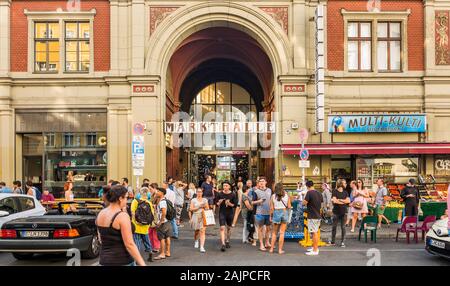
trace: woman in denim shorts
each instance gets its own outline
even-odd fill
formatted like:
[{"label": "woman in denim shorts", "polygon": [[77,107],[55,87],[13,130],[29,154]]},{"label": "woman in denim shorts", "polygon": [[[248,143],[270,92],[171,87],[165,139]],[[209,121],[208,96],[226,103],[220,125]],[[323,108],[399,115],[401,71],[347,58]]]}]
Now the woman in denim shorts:
[{"label": "woman in denim shorts", "polygon": [[273,225],[272,230],[272,237],[271,246],[269,252],[273,253],[275,242],[276,244],[277,234],[279,230],[278,254],[282,254],[285,253],[283,249],[284,241],[284,236],[288,221],[289,217],[289,211],[292,207],[289,195],[284,190],[282,183],[277,183],[275,186],[275,192],[272,196],[270,202],[270,219]]}]

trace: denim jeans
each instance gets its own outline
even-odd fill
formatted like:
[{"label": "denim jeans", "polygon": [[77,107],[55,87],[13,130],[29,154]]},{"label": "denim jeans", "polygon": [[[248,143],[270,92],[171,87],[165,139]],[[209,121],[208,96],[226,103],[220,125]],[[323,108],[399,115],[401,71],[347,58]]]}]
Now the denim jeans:
[{"label": "denim jeans", "polygon": [[147,234],[142,234],[134,233],[133,235],[134,241],[139,250],[143,250],[141,249],[144,248],[145,252],[151,252],[152,250],[152,246],[150,242],[149,235]]},{"label": "denim jeans", "polygon": [[176,223],[176,219],[174,219],[171,221],[173,236],[178,238],[178,227]]}]

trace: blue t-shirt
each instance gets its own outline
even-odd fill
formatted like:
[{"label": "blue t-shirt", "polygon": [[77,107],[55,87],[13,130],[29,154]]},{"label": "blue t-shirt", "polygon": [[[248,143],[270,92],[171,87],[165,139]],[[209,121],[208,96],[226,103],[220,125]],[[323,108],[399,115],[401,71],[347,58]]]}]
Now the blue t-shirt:
[{"label": "blue t-shirt", "polygon": [[203,197],[208,198],[210,198],[214,196],[213,189],[213,184],[211,183],[203,182],[201,186],[201,187],[203,190]]},{"label": "blue t-shirt", "polygon": [[6,187],[2,187],[1,189],[0,187],[0,193],[12,193],[12,190],[10,188]]},{"label": "blue t-shirt", "polygon": [[257,200],[264,199],[265,199],[263,203],[258,205],[256,212],[257,215],[270,215],[270,200],[272,193],[271,189],[270,188],[266,188],[265,190],[256,189],[255,192],[257,196]]}]

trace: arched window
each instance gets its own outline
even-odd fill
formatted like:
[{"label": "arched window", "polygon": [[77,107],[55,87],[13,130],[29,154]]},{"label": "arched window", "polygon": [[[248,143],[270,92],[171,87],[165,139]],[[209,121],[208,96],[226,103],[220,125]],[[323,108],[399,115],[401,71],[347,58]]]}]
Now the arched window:
[{"label": "arched window", "polygon": [[[209,121],[240,122],[256,122],[258,119],[256,106],[252,97],[244,88],[239,85],[229,82],[215,82],[203,88],[195,97],[191,105],[189,113],[192,121]],[[257,134],[252,134],[218,133],[212,135],[214,144],[203,144],[200,149],[207,150],[243,150],[256,149],[257,145]],[[200,140],[200,136],[193,136],[195,140]]]}]

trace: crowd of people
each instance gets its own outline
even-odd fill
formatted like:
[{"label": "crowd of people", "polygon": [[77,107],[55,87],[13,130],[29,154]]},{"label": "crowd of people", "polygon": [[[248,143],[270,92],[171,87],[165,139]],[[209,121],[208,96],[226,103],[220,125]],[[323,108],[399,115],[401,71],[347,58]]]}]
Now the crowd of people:
[{"label": "crowd of people", "polygon": [[[99,190],[98,195],[106,206],[99,214],[96,221],[101,244],[100,265],[146,265],[141,253],[146,253],[149,262],[171,258],[171,240],[179,238],[179,228],[183,226],[183,211],[187,213],[189,224],[193,232],[193,245],[201,254],[206,252],[205,242],[207,226],[205,216],[205,211],[212,211],[217,218],[220,229],[220,251],[224,252],[231,247],[231,234],[241,216],[243,224],[242,233],[242,243],[251,244],[263,252],[273,253],[277,244],[279,254],[284,254],[284,235],[292,215],[292,202],[282,183],[273,184],[272,189],[268,187],[266,178],[260,175],[255,182],[248,180],[244,183],[241,178],[233,183],[224,180],[219,186],[214,178],[209,174],[198,188],[195,184],[174,180],[171,176],[160,185],[144,179],[143,184],[134,190],[126,177],[120,181],[111,180]],[[306,180],[304,185],[299,183],[297,200],[301,201],[306,211],[308,232],[312,237],[312,247],[307,250],[306,254],[312,256],[320,254],[318,246],[320,225],[324,217],[329,217],[332,222],[330,245],[336,245],[337,227],[341,227],[340,247],[345,247],[346,230],[348,226],[351,232],[355,231],[357,221],[368,215],[377,215],[379,229],[383,221],[390,224],[384,213],[387,203],[390,199],[384,180],[381,178],[376,181],[377,188],[373,191],[369,191],[360,179],[350,182],[348,188],[346,179],[338,179],[333,190],[325,182],[322,186],[322,192],[315,190],[312,180]],[[12,189],[8,189],[4,183],[0,181],[0,192],[26,194],[36,197],[44,204],[52,204],[56,199],[44,187],[43,194],[28,181],[23,192],[20,181],[15,181]],[[400,195],[405,202],[405,216],[417,216],[420,202],[420,194],[414,179],[410,179]],[[64,199],[68,202],[74,202],[73,181],[69,177],[64,186]],[[66,204],[63,211],[76,211],[74,204]]]}]

